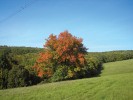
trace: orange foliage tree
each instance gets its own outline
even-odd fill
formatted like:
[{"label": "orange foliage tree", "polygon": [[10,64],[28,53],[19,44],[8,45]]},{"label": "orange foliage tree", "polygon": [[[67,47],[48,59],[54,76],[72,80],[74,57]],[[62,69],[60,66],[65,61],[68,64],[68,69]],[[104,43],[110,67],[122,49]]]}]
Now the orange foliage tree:
[{"label": "orange foliage tree", "polygon": [[53,75],[56,71],[57,70],[59,65],[65,65],[65,66],[67,70],[67,77],[72,78],[76,76],[77,74],[83,70],[86,63],[85,54],[87,53],[86,49],[87,50],[83,45],[82,42],[83,40],[74,36],[67,31],[63,31],[65,32],[61,32],[58,37],[55,35],[51,34],[47,40],[46,38],[46,42],[44,46],[44,52],[40,53],[39,57],[36,62],[34,66],[33,67],[37,72],[38,76],[42,77],[44,76],[48,78],[53,76]]}]

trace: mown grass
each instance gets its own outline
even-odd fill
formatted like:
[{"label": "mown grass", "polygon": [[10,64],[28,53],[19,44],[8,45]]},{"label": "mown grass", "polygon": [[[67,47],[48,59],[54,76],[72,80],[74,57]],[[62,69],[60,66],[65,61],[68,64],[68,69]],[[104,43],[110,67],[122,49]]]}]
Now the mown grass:
[{"label": "mown grass", "polygon": [[104,64],[104,69],[102,72],[101,77],[89,78],[77,80],[70,81],[66,81],[53,83],[38,85],[29,87],[19,88],[14,89],[0,90],[0,100],[133,100],[133,58],[132,60],[128,60],[116,62],[108,63]]}]

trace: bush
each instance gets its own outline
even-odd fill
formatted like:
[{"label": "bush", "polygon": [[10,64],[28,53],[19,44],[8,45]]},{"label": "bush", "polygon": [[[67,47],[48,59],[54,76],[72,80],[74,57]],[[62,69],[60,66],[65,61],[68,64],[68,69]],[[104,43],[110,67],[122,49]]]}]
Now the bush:
[{"label": "bush", "polygon": [[64,65],[60,66],[62,65],[58,66],[58,68],[53,75],[50,80],[51,80],[51,82],[61,81],[66,79],[68,77],[66,77],[68,72],[68,68],[67,70],[68,66],[64,66],[66,65],[62,66]]},{"label": "bush", "polygon": [[87,61],[87,65],[85,71],[86,69],[86,75],[87,77],[96,76],[100,74],[102,69],[102,62],[96,57],[90,57],[92,58],[88,58]]}]

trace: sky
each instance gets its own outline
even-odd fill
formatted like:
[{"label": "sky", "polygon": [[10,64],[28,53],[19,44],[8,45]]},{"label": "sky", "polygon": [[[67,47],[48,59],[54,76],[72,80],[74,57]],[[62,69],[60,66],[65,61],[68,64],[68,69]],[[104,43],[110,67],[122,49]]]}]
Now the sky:
[{"label": "sky", "polygon": [[0,45],[15,46],[37,47],[42,48],[46,41],[45,41],[51,33],[56,34],[54,35],[59,35],[59,33],[64,31],[67,30],[73,35],[77,37],[82,37],[84,46],[88,48],[88,51],[93,52],[99,52],[117,50],[133,50],[133,0],[0,0]]}]

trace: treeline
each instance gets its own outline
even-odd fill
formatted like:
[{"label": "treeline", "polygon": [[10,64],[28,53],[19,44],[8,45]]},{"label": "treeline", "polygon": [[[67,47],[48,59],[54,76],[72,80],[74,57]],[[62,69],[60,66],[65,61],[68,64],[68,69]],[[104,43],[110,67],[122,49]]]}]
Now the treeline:
[{"label": "treeline", "polygon": [[35,48],[31,47],[20,47],[10,46],[12,47],[6,46],[0,46],[0,53],[4,52],[3,51],[3,50],[7,49],[5,50],[10,49],[11,52],[18,55],[21,55],[29,53],[38,53],[44,50],[41,48],[37,48],[33,47]]},{"label": "treeline", "polygon": [[119,50],[121,51],[117,51],[103,52],[89,52],[87,56],[87,57],[92,58],[90,57],[95,57],[103,63],[111,62],[125,60],[129,59],[133,59],[133,50]]},{"label": "treeline", "polygon": [[[39,77],[38,76],[36,72],[32,67],[33,67],[35,62],[38,57],[39,52],[41,52],[44,50],[40,48],[22,47],[14,47],[0,46],[0,85],[1,83],[0,89],[12,88],[17,87],[21,87],[33,85],[37,84],[41,82],[45,82],[46,80],[43,79]],[[88,64],[84,67],[83,72],[77,74],[80,75],[75,78],[75,79],[78,78],[91,77],[99,75],[102,69],[102,64],[104,63],[117,61],[129,59],[133,59],[133,50],[127,50],[125,51],[121,50],[123,51],[119,51],[101,52],[88,52],[85,58],[86,58],[86,63]],[[56,72],[51,79],[46,82],[49,82],[60,81],[65,80],[64,76],[65,72],[65,66],[60,66],[58,70],[56,70]],[[77,69],[76,69],[77,71],[79,70]],[[71,75],[71,73],[68,74]]]}]

